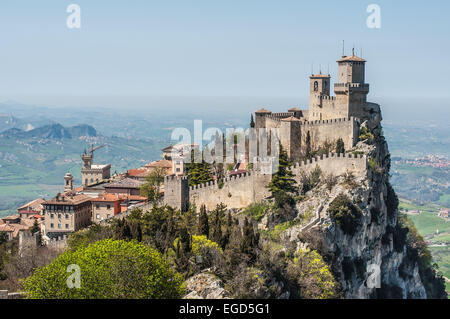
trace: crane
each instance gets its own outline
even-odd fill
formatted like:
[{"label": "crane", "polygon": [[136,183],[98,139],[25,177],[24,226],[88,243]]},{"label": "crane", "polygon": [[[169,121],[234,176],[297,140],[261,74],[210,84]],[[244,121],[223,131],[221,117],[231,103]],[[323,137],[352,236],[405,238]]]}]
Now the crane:
[{"label": "crane", "polygon": [[95,151],[106,146],[106,144],[105,144],[98,146],[94,147],[94,144],[91,144],[91,147],[89,151],[89,152],[92,156],[94,152]]}]

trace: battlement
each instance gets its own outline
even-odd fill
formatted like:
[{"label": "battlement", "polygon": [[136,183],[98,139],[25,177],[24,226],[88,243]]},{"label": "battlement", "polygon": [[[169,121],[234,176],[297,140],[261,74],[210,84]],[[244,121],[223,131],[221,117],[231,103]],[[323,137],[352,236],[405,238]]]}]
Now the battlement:
[{"label": "battlement", "polygon": [[166,175],[164,178],[165,183],[166,181],[170,182],[171,181],[175,181],[179,180],[179,181],[183,180],[187,180],[187,176],[182,176],[170,175]]},{"label": "battlement", "polygon": [[324,120],[304,121],[301,122],[301,125],[305,126],[312,125],[325,125],[330,124],[328,125],[333,125],[337,123],[351,122],[355,122],[355,123],[359,122],[359,119],[354,117],[350,117],[348,118],[339,118]]},{"label": "battlement", "polygon": [[[246,172],[227,177],[223,179],[222,180],[224,184],[234,183],[238,183],[243,180],[247,178],[250,178],[253,173],[252,171],[247,171],[249,172]],[[210,181],[205,183],[194,185],[189,187],[189,191],[194,191],[199,189],[212,188],[217,188],[219,187],[217,181]]]},{"label": "battlement", "polygon": [[324,174],[341,175],[350,170],[358,176],[365,176],[367,172],[367,156],[362,154],[340,153],[329,153],[318,157],[296,163],[290,167],[296,178],[302,172],[311,171],[317,166],[319,166]]},{"label": "battlement", "polygon": [[290,117],[295,115],[294,112],[283,112],[279,113],[263,114],[262,116],[268,119],[270,119],[274,121],[280,122],[282,119]]},{"label": "battlement", "polygon": [[324,100],[335,101],[336,99],[336,97],[334,96],[325,95],[321,95],[318,97],[322,100]]}]

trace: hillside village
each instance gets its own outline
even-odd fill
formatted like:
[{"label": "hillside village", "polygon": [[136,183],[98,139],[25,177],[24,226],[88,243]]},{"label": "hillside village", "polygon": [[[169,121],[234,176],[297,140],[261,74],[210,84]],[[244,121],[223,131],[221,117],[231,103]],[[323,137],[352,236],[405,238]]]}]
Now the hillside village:
[{"label": "hillside village", "polygon": [[[303,187],[305,193],[293,204],[296,222],[281,220],[295,226],[286,231],[285,237],[296,243],[298,249],[304,245],[299,240],[301,234],[313,230],[323,230],[324,244],[335,256],[334,262],[342,273],[346,264],[378,264],[386,285],[400,287],[399,297],[426,298],[426,291],[419,276],[418,265],[406,254],[405,241],[396,244],[394,229],[398,229],[395,195],[388,181],[390,157],[381,129],[381,112],[379,104],[368,102],[369,85],[365,81],[365,60],[353,53],[338,59],[338,78],[334,86],[335,97],[330,95],[331,76],[320,73],[310,75],[310,100],[308,109],[290,108],[286,112],[276,113],[262,108],[251,114],[249,127],[266,135],[272,129],[277,129],[280,146],[280,159],[285,156],[294,183]],[[0,232],[5,232],[9,239],[19,238],[19,245],[32,242],[42,245],[64,247],[68,235],[96,224],[101,224],[114,218],[123,218],[138,208],[144,211],[155,205],[163,204],[184,212],[191,209],[210,212],[222,205],[232,212],[238,212],[254,204],[273,201],[275,187],[267,187],[275,177],[271,170],[267,170],[266,163],[252,153],[252,149],[270,148],[262,143],[260,134],[254,146],[250,135],[245,137],[243,154],[233,154],[235,160],[227,165],[210,165],[185,163],[184,159],[201,146],[194,144],[180,144],[168,146],[162,150],[161,159],[119,174],[111,174],[111,165],[95,163],[93,154],[105,145],[93,146],[82,153],[81,186],[74,185],[74,176],[68,173],[61,178],[65,191],[50,199],[37,199],[18,208],[18,214],[1,219]],[[354,210],[363,211],[359,224],[352,224],[352,229],[340,230],[330,213],[335,199],[351,197],[358,207]],[[374,294],[365,284],[365,279],[353,276],[339,279],[345,296],[368,298]],[[276,220],[265,217],[258,222],[257,229],[266,230],[274,225]],[[227,137],[215,136],[215,151],[218,157],[225,156],[217,150],[223,149]],[[151,176],[159,180],[152,192],[144,192]],[[327,182],[318,189],[312,189],[320,183],[310,182],[314,173]],[[400,264],[413,276],[404,278],[398,275]],[[193,170],[200,170],[200,177],[193,174]],[[238,148],[233,144],[232,153]]]}]

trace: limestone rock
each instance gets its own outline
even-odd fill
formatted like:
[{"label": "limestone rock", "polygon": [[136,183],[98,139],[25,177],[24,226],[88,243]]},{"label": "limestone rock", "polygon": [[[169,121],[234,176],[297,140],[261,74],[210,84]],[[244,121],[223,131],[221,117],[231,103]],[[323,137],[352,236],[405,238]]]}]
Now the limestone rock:
[{"label": "limestone rock", "polygon": [[186,281],[186,288],[188,293],[182,299],[228,299],[229,293],[223,288],[223,284],[221,280],[213,274],[205,272],[193,276]]}]

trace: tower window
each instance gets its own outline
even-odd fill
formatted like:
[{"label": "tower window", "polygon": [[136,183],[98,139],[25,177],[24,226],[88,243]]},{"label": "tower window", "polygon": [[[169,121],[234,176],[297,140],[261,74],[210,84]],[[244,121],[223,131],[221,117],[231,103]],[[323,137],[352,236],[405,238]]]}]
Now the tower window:
[{"label": "tower window", "polygon": [[318,83],[316,80],[314,83],[314,91],[318,91]]}]

